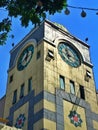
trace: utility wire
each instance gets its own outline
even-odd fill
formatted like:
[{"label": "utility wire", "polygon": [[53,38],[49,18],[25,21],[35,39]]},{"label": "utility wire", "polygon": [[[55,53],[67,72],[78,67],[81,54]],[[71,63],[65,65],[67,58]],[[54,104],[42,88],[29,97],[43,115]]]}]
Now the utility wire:
[{"label": "utility wire", "polygon": [[69,5],[66,6],[70,8],[81,9],[90,10],[94,11],[98,11],[98,8],[90,8],[84,7],[80,7]]}]

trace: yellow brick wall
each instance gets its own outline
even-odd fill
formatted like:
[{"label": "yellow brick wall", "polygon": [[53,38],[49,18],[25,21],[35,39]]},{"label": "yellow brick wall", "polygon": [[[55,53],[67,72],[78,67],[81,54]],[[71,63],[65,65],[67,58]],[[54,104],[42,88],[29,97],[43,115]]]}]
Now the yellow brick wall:
[{"label": "yellow brick wall", "polygon": [[48,130],[56,130],[56,123],[47,119],[44,119],[44,128],[46,128]]},{"label": "yellow brick wall", "polygon": [[34,109],[34,113],[36,113],[40,111],[43,107],[46,109],[51,111],[54,112],[56,111],[55,104],[46,100],[41,100],[41,101],[36,104],[35,103]]},{"label": "yellow brick wall", "polygon": [[44,100],[44,108],[53,112],[56,112],[55,104],[46,100]]},{"label": "yellow brick wall", "polygon": [[[61,75],[65,77],[65,90],[66,92],[70,92],[70,80],[74,81],[75,85],[75,88],[76,96],[79,90],[79,85],[80,85],[84,86],[85,92],[85,98],[86,98],[85,100],[89,103],[90,103],[92,111],[96,113],[98,113],[98,107],[96,97],[96,92],[95,85],[94,81],[93,72],[92,68],[82,63],[81,64],[79,67],[75,68],[70,66],[64,62],[58,53],[58,48],[57,50],[58,42],[56,46],[57,47],[52,46],[46,42],[44,42],[44,53],[45,51],[44,60],[44,89],[49,92],[55,94],[55,88],[60,88],[59,85],[60,87],[59,80],[59,75]],[[48,49],[54,51],[54,60],[48,61],[46,60],[47,52]],[[91,79],[90,77],[89,82],[85,81],[85,77],[87,69],[91,74]]]},{"label": "yellow brick wall", "polygon": [[34,113],[36,113],[40,111],[43,107],[43,103],[44,105],[43,100],[40,101],[36,104],[34,106]]},{"label": "yellow brick wall", "polygon": [[98,122],[97,122],[93,120],[94,129],[97,130],[98,130]]},{"label": "yellow brick wall", "polygon": [[[66,92],[70,92],[70,88],[69,81],[71,80],[75,82],[75,87],[76,95],[79,89],[79,85],[83,85],[85,88],[86,101],[89,103],[90,103],[92,111],[96,113],[98,113],[98,107],[96,103],[96,99],[95,88],[93,73],[91,68],[87,66],[82,63],[78,68],[71,67],[63,61],[59,54],[58,55],[57,44],[56,47],[52,46],[46,42],[45,41],[41,44],[35,47],[35,50],[31,61],[26,68],[22,71],[18,71],[17,68],[17,62],[18,58],[17,56],[16,64],[14,68],[8,72],[8,86],[6,96],[6,100],[4,114],[5,119],[9,114],[9,110],[11,107],[12,105],[13,93],[17,88],[18,93],[17,97],[17,101],[19,101],[20,89],[21,84],[25,83],[25,91],[24,95],[26,95],[28,94],[28,90],[27,88],[28,84],[28,80],[31,76],[32,78],[33,84],[32,88],[35,92],[35,95],[39,94],[42,90],[45,90],[49,92],[50,93],[55,94],[55,88],[60,88],[59,79],[59,75],[61,75],[65,77],[65,90]],[[51,111],[55,112],[56,109],[54,104],[46,100],[42,100],[34,106],[34,113],[35,113],[42,109],[43,106],[47,109]],[[56,130],[56,126],[55,122],[50,121],[46,119],[44,119],[44,126],[50,130]],[[46,60],[47,53],[48,49],[53,50],[54,52],[54,61],[53,58],[50,62]],[[82,108],[78,107],[80,113],[84,113],[82,117],[84,121],[83,124],[82,129],[81,128],[77,130],[87,130],[86,129],[86,125],[84,122],[86,122],[85,117],[85,110]],[[34,124],[34,128],[35,130],[43,128],[43,120],[40,120]],[[88,70],[90,71],[92,76],[88,83],[85,79],[84,81],[86,70]],[[36,56],[38,50],[41,50],[41,56],[37,61]],[[16,111],[14,119],[15,119],[20,110],[24,109],[24,105],[23,107]],[[13,76],[13,82],[11,83],[9,83],[9,79],[12,74]],[[68,109],[71,108],[72,104],[71,104],[67,102],[68,106],[67,110]],[[76,129],[73,126],[72,125],[72,130]],[[28,107],[27,103],[26,105],[26,109]],[[64,102],[64,105],[66,105],[66,102]],[[64,118],[66,122],[65,115],[64,117]],[[66,116],[67,116],[68,115],[68,111]],[[65,109],[67,108],[65,107],[64,107]]]},{"label": "yellow brick wall", "polygon": [[[43,51],[43,44],[39,44],[41,45],[35,47],[34,53],[32,58],[30,62],[26,68],[24,70],[20,71],[17,70],[17,62],[19,57],[21,53],[21,51],[19,54],[16,60],[16,63],[14,68],[13,68],[9,71],[8,72],[8,83],[6,97],[5,105],[4,116],[5,118],[8,117],[9,113],[9,109],[12,107],[13,95],[14,92],[17,88],[17,101],[18,101],[21,99],[19,98],[20,94],[20,88],[23,83],[25,84],[24,96],[26,96],[28,93],[28,79],[32,77],[32,90],[36,91],[35,92],[35,96],[36,95],[42,91],[43,87],[43,54],[44,56]],[[41,53],[41,57],[38,59],[36,58],[37,54],[37,53],[40,49]],[[10,76],[13,75],[13,81],[10,83],[9,84]]]},{"label": "yellow brick wall", "polygon": [[43,124],[43,119],[42,119],[38,121],[34,124],[34,127],[33,125],[34,130],[41,130],[43,127],[44,122]]},{"label": "yellow brick wall", "polygon": [[27,130],[28,126],[28,103],[25,103],[25,104],[14,112],[14,122],[13,123],[15,126],[16,122],[16,121],[20,114],[24,114],[25,118],[26,118],[24,122],[24,126],[22,128],[23,130]]}]

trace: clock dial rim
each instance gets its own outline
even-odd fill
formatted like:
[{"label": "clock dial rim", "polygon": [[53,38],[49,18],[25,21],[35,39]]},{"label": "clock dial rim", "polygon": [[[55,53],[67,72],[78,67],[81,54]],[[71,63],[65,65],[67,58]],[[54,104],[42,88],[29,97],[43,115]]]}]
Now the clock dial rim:
[{"label": "clock dial rim", "polygon": [[[64,61],[69,65],[76,68],[80,66],[81,64],[81,62],[80,57],[77,51],[78,50],[75,50],[70,44],[69,46],[69,42],[65,42],[67,41],[63,42],[60,42],[58,45],[58,52],[62,59]],[[66,49],[67,48],[70,53],[70,56],[69,53],[66,52],[65,54],[64,49]],[[69,56],[71,58],[68,58],[68,54]],[[72,59],[72,57],[73,58],[73,62]],[[64,55],[65,55],[65,56],[64,57]],[[72,56],[73,54],[73,57]]]},{"label": "clock dial rim", "polygon": [[[30,44],[31,45],[29,45],[23,49],[23,50],[20,55],[18,59],[17,65],[17,69],[20,71],[24,69],[24,67],[25,69],[27,65],[28,65],[32,58],[34,51],[34,46]],[[27,55],[28,52],[32,53],[28,56],[31,56],[29,57],[29,61],[28,59],[27,61],[28,57],[27,58],[24,64],[23,63],[23,58],[26,54]]]}]

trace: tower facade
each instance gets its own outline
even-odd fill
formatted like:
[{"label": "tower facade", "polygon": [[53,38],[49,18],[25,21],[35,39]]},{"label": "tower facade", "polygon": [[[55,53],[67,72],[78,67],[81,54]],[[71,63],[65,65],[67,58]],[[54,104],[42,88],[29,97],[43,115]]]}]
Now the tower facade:
[{"label": "tower facade", "polygon": [[64,27],[58,24],[46,20],[34,29],[18,44],[10,51],[10,62],[8,72],[8,83],[7,87],[5,105],[4,114],[4,118],[8,119],[10,124],[18,128],[25,130],[65,130],[69,129],[74,130],[98,130],[98,106],[97,102],[95,85],[94,81],[93,70],[92,71],[93,66],[90,60],[89,45],[88,45],[70,34]]}]

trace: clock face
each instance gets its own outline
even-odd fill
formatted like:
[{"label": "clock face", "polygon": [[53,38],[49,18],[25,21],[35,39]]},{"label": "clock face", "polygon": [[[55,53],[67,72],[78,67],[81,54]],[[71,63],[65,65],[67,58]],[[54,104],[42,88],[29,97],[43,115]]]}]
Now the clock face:
[{"label": "clock face", "polygon": [[20,71],[24,69],[29,63],[33,55],[34,50],[34,46],[32,45],[30,45],[26,47],[22,52],[18,60],[17,67],[18,70]]},{"label": "clock face", "polygon": [[80,64],[80,59],[77,53],[70,45],[65,42],[63,42],[59,44],[58,47],[58,51],[62,59],[68,64],[73,67],[78,67]]}]

